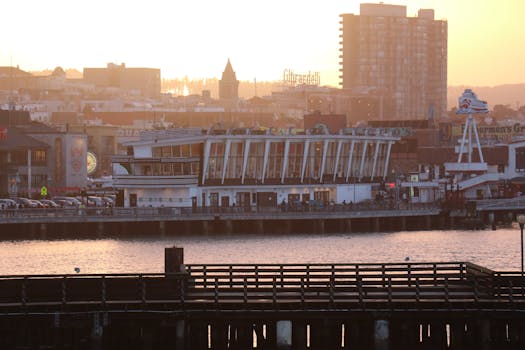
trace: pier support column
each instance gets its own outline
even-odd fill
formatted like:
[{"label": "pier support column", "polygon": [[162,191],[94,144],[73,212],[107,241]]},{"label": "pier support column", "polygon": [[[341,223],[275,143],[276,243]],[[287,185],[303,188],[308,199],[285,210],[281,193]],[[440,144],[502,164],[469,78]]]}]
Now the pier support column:
[{"label": "pier support column", "polygon": [[333,320],[328,320],[326,319],[318,324],[317,332],[320,332],[320,346],[316,348],[336,349],[340,349],[342,341],[342,328],[340,323]]},{"label": "pier support column", "polygon": [[395,319],[390,321],[390,348],[395,349],[401,349],[408,350],[419,349],[421,348],[420,337],[420,326],[418,322],[412,320],[400,319]]},{"label": "pier support column", "polygon": [[47,235],[47,224],[43,223],[41,223],[40,226],[40,238],[42,239],[46,239]]},{"label": "pier support column", "polygon": [[125,235],[129,233],[128,230],[128,222],[124,221],[123,221],[119,223],[119,230],[120,235]]},{"label": "pier support column", "polygon": [[159,224],[159,231],[162,237],[164,237],[166,234],[166,222],[164,221],[160,221]]},{"label": "pier support column", "polygon": [[491,226],[492,230],[496,230],[495,217],[494,212],[490,212],[488,215],[488,220]]},{"label": "pier support column", "polygon": [[284,223],[283,228],[284,226],[284,234],[290,234],[291,232],[291,226],[292,228],[291,221],[289,220],[285,220]]},{"label": "pier support column", "polygon": [[193,350],[193,349],[198,350],[203,350],[208,349],[208,326],[206,322],[200,321],[192,320],[189,325],[189,348]]},{"label": "pier support column", "polygon": [[225,233],[228,234],[232,234],[233,232],[233,227],[232,220],[225,220]]},{"label": "pier support column", "polygon": [[298,320],[294,320],[293,322],[292,339],[293,348],[297,350],[303,350],[307,349],[307,341],[306,324],[304,321]]},{"label": "pier support column", "polygon": [[450,324],[450,344],[451,348],[456,349],[464,349],[466,345],[466,339],[465,322],[460,320],[461,321],[456,321]]},{"label": "pier support column", "polygon": [[470,345],[469,349],[484,350],[490,350],[491,346],[490,321],[486,319],[476,319],[468,323],[467,328],[467,340],[469,345]]},{"label": "pier support column", "polygon": [[490,329],[491,343],[494,349],[504,349],[507,345],[507,325],[506,321],[502,320],[497,320],[493,319],[490,323]]},{"label": "pier support column", "polygon": [[224,350],[228,349],[228,323],[224,322],[217,322],[212,324],[211,335],[211,341],[212,349],[220,350]]},{"label": "pier support column", "polygon": [[432,217],[429,215],[425,216],[426,231],[427,230],[431,230],[432,228]]},{"label": "pier support column", "polygon": [[236,337],[236,343],[235,341],[236,346],[233,348],[241,350],[253,348],[253,324],[249,321],[240,321],[235,325]]},{"label": "pier support column", "polygon": [[177,320],[176,324],[175,339],[175,349],[179,350],[180,349],[185,349],[186,337],[186,325],[185,320]]},{"label": "pier support column", "polygon": [[360,350],[370,349],[373,348],[373,342],[372,344],[374,329],[374,324],[372,320],[366,319],[353,319],[345,322],[345,348]]},{"label": "pier support column", "polygon": [[320,219],[316,221],[317,223],[317,233],[320,234],[324,234],[325,232],[325,221],[324,219]]},{"label": "pier support column", "polygon": [[352,220],[350,219],[346,219],[345,222],[345,232],[348,233],[352,233]]},{"label": "pier support column", "polygon": [[97,223],[97,227],[96,232],[97,236],[101,236],[104,235],[104,223],[100,221],[100,222]]},{"label": "pier support column", "polygon": [[103,327],[101,322],[99,313],[95,313],[93,316],[93,324],[90,337],[90,346],[91,344],[90,350],[101,350],[102,348],[102,343]]},{"label": "pier support column", "polygon": [[191,234],[192,232],[191,227],[192,229],[192,222],[188,221],[184,221],[182,224],[182,226],[180,226],[182,231],[179,233],[186,234]]},{"label": "pier support column", "polygon": [[430,339],[431,349],[442,349],[446,348],[447,344],[446,323],[438,321],[430,323]]},{"label": "pier support column", "polygon": [[389,350],[389,322],[386,320],[376,320],[374,326],[374,350]]},{"label": "pier support column", "polygon": [[373,232],[377,232],[376,233],[380,231],[380,219],[379,217],[375,217],[373,220],[374,224]]},{"label": "pier support column", "polygon": [[281,320],[276,322],[276,344],[277,342],[276,350],[287,350],[291,349],[292,343],[292,322],[288,320]]},{"label": "pier support column", "polygon": [[208,221],[204,220],[203,222],[202,220],[202,234],[207,235],[209,234],[209,225]]},{"label": "pier support column", "polygon": [[145,328],[143,326],[142,331],[142,350],[152,350],[154,349],[153,340],[153,329],[149,327]]},{"label": "pier support column", "polygon": [[263,220],[256,220],[256,233],[259,234],[263,234],[264,232],[264,224]]},{"label": "pier support column", "polygon": [[401,231],[406,231],[407,229],[407,227],[406,216],[403,216],[399,219],[401,219]]}]

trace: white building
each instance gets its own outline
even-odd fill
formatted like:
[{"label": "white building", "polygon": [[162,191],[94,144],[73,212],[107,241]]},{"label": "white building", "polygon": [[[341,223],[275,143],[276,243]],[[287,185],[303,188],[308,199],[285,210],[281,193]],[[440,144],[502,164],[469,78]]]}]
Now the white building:
[{"label": "white building", "polygon": [[294,206],[303,203],[344,203],[357,202],[372,198],[373,187],[387,177],[391,146],[400,138],[392,136],[389,129],[345,129],[336,134],[329,134],[326,129],[318,129],[297,133],[287,130],[266,129],[243,129],[226,130],[176,129],[143,132],[140,140],[127,143],[128,155],[114,157],[114,186],[124,191],[124,206],[235,206],[246,207],[255,205],[272,207],[284,202]]}]

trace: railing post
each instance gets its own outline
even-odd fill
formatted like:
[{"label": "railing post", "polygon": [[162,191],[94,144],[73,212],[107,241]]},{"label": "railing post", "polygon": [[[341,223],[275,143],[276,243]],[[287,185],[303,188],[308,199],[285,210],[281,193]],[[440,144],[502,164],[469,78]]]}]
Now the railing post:
[{"label": "railing post", "polygon": [[301,279],[300,289],[301,299],[301,303],[303,304],[305,299],[304,296],[304,279],[302,276]]},{"label": "railing post", "polygon": [[247,286],[247,277],[245,276],[244,278],[243,289],[244,303],[246,304],[248,300],[248,298],[247,293],[248,295]]},{"label": "railing post", "polygon": [[445,280],[445,300],[448,306],[449,302],[449,291],[448,278],[446,275]]},{"label": "railing post", "polygon": [[273,281],[272,292],[273,302],[275,305],[277,301],[277,297],[276,293],[277,295],[276,286],[276,278],[277,277],[273,276]]},{"label": "railing post", "polygon": [[306,265],[306,271],[307,285],[308,289],[310,286],[310,265]]},{"label": "railing post", "polygon": [[66,303],[67,298],[66,291],[66,284],[67,278],[68,277],[64,276],[61,282],[62,301],[63,307]]},{"label": "railing post", "polygon": [[218,289],[219,289],[218,279],[216,276],[215,280],[214,297],[215,304],[219,303],[218,302],[218,297],[219,293]]},{"label": "railing post", "polygon": [[106,282],[104,274],[101,279],[101,288],[102,286],[101,294],[102,304],[105,308],[106,304]]},{"label": "railing post", "polygon": [[27,291],[26,292],[27,284],[27,276],[24,276],[23,283],[22,282],[21,298],[22,304],[25,308],[26,305]]}]

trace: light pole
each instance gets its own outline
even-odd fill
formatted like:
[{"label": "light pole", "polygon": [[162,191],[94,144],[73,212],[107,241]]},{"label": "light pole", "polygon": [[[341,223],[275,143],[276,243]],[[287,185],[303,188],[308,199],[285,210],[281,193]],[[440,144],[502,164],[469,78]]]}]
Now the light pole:
[{"label": "light pole", "polygon": [[523,214],[521,214],[517,216],[517,220],[519,224],[520,228],[521,236],[521,273],[523,277],[524,271],[524,262],[523,243],[523,231],[525,224],[525,215]]}]

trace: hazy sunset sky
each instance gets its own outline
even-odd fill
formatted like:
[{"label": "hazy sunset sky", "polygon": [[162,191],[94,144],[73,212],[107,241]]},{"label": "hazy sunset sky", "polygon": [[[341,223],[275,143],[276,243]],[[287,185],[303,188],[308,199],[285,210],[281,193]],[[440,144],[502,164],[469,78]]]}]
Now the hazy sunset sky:
[{"label": "hazy sunset sky", "polygon": [[[17,65],[24,70],[54,69],[57,65],[64,68],[105,67],[108,62],[125,63],[129,67],[143,67],[160,68],[163,79],[187,76],[191,78],[212,77],[219,78],[229,57],[239,80],[281,80],[283,69],[290,68],[297,72],[320,71],[322,84],[338,86],[339,13],[359,13],[359,1],[351,0],[192,0],[188,1],[144,0],[16,0],[2,2],[2,18],[0,25],[0,66]],[[414,16],[421,7],[435,9],[437,19],[447,19],[449,28],[448,85],[494,85],[508,83],[525,83],[525,31],[522,24],[525,13],[525,0],[394,0],[384,2],[390,4],[408,5],[408,16]]]}]

